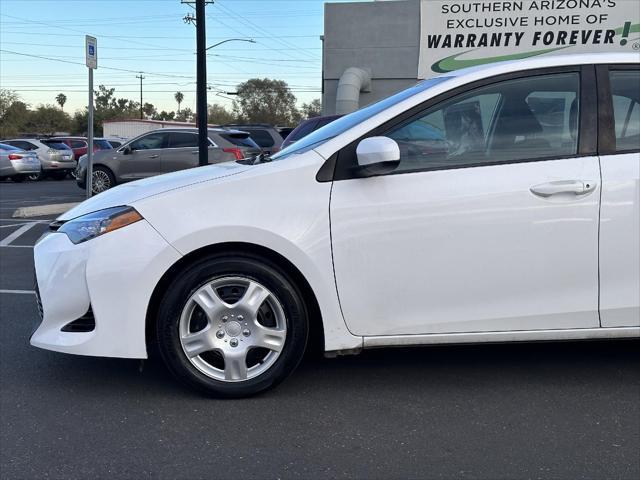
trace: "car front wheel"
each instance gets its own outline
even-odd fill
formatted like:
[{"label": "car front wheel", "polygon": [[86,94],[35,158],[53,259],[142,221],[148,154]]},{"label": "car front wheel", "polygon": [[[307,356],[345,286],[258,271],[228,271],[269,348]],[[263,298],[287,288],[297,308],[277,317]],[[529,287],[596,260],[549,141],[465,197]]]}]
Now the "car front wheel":
[{"label": "car front wheel", "polygon": [[115,179],[111,171],[106,168],[99,166],[93,168],[92,175],[92,193],[97,194],[107,190],[115,186]]},{"label": "car front wheel", "polygon": [[304,354],[308,332],[308,316],[301,294],[285,271],[276,264],[256,256],[244,254],[212,256],[194,263],[176,277],[167,290],[159,307],[156,326],[157,340],[162,357],[173,374],[190,386],[217,397],[240,397],[252,395],[273,387],[293,372]]}]

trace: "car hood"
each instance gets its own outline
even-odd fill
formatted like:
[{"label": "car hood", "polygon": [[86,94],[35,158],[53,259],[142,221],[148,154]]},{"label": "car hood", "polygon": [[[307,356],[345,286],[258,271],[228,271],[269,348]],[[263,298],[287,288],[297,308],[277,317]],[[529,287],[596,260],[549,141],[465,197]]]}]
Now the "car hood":
[{"label": "car hood", "polygon": [[89,213],[116,206],[129,205],[139,200],[173,190],[241,173],[251,168],[251,166],[239,164],[235,162],[227,162],[196,168],[190,169],[153,177],[124,184],[113,188],[88,199],[61,215],[58,219],[64,221]]}]

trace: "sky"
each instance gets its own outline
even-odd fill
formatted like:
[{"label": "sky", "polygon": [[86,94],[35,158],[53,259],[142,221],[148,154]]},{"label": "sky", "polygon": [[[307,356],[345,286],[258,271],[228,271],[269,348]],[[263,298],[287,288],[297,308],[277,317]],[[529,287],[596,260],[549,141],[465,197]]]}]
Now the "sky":
[{"label": "sky", "polygon": [[[94,86],[102,85],[115,88],[115,96],[139,100],[140,81],[137,77],[143,72],[143,101],[154,104],[158,110],[177,110],[174,92],[180,91],[185,95],[181,107],[195,109],[196,87],[195,26],[183,22],[183,16],[196,11],[179,0],[0,0],[0,88],[14,91],[29,105],[55,104],[55,98],[60,92],[68,96],[64,111],[72,112],[87,105],[88,77],[84,54],[84,36],[88,34],[98,38],[98,68],[94,74]],[[256,43],[229,42],[210,50],[207,61],[208,103],[218,103],[230,108],[231,98],[225,92],[233,92],[237,84],[250,78],[265,77],[287,81],[299,104],[320,98],[323,19],[323,0],[217,0],[206,7],[207,46],[231,38],[255,39]]]}]

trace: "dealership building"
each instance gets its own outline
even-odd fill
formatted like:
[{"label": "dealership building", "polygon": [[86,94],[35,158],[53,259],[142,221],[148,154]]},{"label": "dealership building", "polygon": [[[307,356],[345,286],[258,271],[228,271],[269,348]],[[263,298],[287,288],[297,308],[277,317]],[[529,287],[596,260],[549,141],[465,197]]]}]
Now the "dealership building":
[{"label": "dealership building", "polygon": [[547,55],[588,52],[640,52],[640,0],[518,0],[496,1],[454,0],[378,0],[380,1],[325,4],[323,46],[322,102],[324,115],[348,113],[412,85],[423,79],[461,68],[496,61]]}]

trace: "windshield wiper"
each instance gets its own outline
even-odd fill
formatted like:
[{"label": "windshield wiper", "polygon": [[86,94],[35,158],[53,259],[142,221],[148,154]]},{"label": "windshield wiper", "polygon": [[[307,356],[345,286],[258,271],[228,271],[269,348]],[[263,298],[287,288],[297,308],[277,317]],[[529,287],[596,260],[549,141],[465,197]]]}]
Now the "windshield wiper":
[{"label": "windshield wiper", "polygon": [[251,162],[255,165],[257,164],[270,162],[272,161],[270,155],[265,153],[261,153],[253,157],[253,162]]}]

